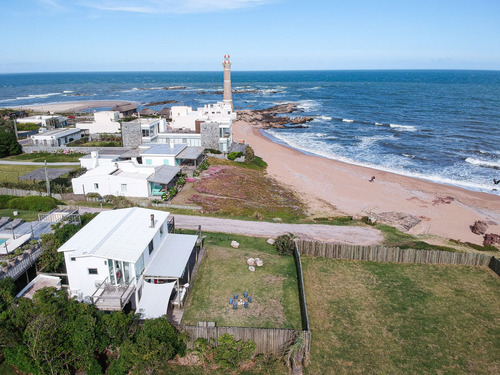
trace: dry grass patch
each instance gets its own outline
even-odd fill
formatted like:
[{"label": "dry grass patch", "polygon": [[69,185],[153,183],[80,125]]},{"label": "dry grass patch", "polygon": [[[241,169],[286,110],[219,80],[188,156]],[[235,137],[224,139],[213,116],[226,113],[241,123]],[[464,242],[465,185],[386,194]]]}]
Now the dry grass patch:
[{"label": "dry grass patch", "polygon": [[483,374],[500,373],[500,360],[496,354],[500,345],[500,279],[488,270],[483,268],[343,261],[305,256],[303,260],[306,292],[313,338],[311,350],[311,364],[306,373],[311,374],[407,374],[411,373],[428,374]]},{"label": "dry grass patch", "polygon": [[201,178],[193,183],[194,191],[187,199],[188,189],[180,200],[203,207],[204,211],[227,216],[250,217],[261,219],[270,219],[278,217],[284,220],[295,220],[305,216],[303,205],[293,191],[282,186],[276,181],[266,175],[264,171],[251,169],[230,165],[215,165],[202,173]]},{"label": "dry grass patch", "polygon": [[[213,241],[210,245],[210,238],[219,234],[209,234],[208,246],[191,295],[187,304],[182,323],[186,324],[195,325],[200,321],[215,321],[218,326],[231,326],[273,328],[287,328],[300,329],[301,325],[296,273],[293,257],[289,256],[283,257],[276,254],[271,246],[267,244],[264,239],[250,239],[245,241],[249,237],[220,235],[227,239]],[[242,297],[244,291],[247,291],[253,300],[247,309],[240,305],[235,311],[228,299],[237,293]],[[246,260],[250,257],[260,257],[264,262],[264,267],[257,267],[255,272],[249,272]],[[241,244],[239,249],[230,248],[231,239],[235,239]]]}]

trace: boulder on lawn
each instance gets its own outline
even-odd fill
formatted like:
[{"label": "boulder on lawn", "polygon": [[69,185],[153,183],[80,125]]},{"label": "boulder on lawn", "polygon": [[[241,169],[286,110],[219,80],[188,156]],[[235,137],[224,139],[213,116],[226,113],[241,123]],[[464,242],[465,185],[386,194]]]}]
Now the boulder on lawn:
[{"label": "boulder on lawn", "polygon": [[262,267],[263,265],[263,261],[261,259],[257,258],[256,257],[255,262],[258,267]]},{"label": "boulder on lawn", "polygon": [[275,241],[274,239],[270,238],[265,241],[270,245],[274,245]]},{"label": "boulder on lawn", "polygon": [[239,243],[237,241],[233,240],[231,243],[231,247],[235,248],[239,248]]},{"label": "boulder on lawn", "polygon": [[500,235],[499,235],[491,233],[490,234],[486,234],[484,235],[484,239],[483,246],[492,245],[500,244]]},{"label": "boulder on lawn", "polygon": [[247,260],[247,264],[250,266],[254,266],[255,264],[255,259],[253,258],[248,258]]},{"label": "boulder on lawn", "polygon": [[254,272],[255,271],[255,267],[253,266],[249,266],[249,271]]}]

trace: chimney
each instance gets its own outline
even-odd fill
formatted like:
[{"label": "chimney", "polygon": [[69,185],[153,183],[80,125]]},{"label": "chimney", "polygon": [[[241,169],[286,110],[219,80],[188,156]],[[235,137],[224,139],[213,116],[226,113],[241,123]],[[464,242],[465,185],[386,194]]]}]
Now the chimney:
[{"label": "chimney", "polygon": [[154,214],[151,214],[151,228],[154,228],[155,227],[154,220]]}]

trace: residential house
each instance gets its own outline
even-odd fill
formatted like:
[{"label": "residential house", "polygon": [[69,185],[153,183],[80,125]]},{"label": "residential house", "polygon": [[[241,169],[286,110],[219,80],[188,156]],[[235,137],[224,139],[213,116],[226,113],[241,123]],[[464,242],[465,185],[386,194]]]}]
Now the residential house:
[{"label": "residential house", "polygon": [[94,113],[94,121],[90,121],[80,122],[76,123],[76,127],[86,130],[89,134],[110,133],[120,133],[121,125],[119,121],[120,116],[120,112],[116,111],[100,111]]},{"label": "residential house", "polygon": [[34,146],[51,147],[59,147],[76,140],[81,139],[81,129],[77,128],[69,128],[52,130],[48,130],[44,131],[42,127],[39,133],[34,135],[30,135],[30,145]]},{"label": "residential house", "polygon": [[155,115],[155,112],[149,108],[143,108],[139,113],[140,116],[151,116]]},{"label": "residential house", "polygon": [[46,128],[62,128],[67,126],[67,120],[65,117],[52,115],[37,115],[28,117],[20,118],[15,121],[18,123],[33,123]]},{"label": "residential house", "polygon": [[124,209],[105,211],[98,215],[57,250],[64,254],[68,278],[70,296],[95,305],[98,309],[112,311],[120,310],[128,305],[144,318],[153,318],[165,315],[170,304],[181,305],[190,286],[192,272],[197,261],[201,242],[200,237],[196,235],[184,235],[171,233],[173,225],[168,212],[135,207]]},{"label": "residential house", "polygon": [[74,194],[80,194],[97,193],[102,196],[109,195],[131,197],[143,197],[160,196],[175,184],[181,169],[181,167],[165,165],[158,166],[139,164],[135,161],[122,161],[100,164],[78,177],[72,179],[72,186]]},{"label": "residential house", "polygon": [[120,118],[128,117],[137,115],[137,105],[136,105],[132,103],[127,103],[129,104],[123,104],[115,105],[112,109],[111,107],[111,111],[118,111],[120,114]]}]

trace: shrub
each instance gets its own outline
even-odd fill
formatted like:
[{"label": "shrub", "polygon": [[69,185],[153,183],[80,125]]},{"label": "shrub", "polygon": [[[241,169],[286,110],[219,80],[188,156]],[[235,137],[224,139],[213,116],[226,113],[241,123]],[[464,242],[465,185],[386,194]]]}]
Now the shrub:
[{"label": "shrub", "polygon": [[49,211],[57,207],[57,204],[55,199],[51,197],[31,196],[24,197],[16,198],[10,200],[7,204],[7,208],[34,211]]},{"label": "shrub", "polygon": [[180,176],[182,177],[179,177],[177,181],[177,185],[182,186],[184,186],[186,182],[186,178],[184,176]]},{"label": "shrub", "polygon": [[0,195],[0,209],[7,208],[7,205],[10,200],[18,198],[16,196],[2,195]]},{"label": "shrub", "polygon": [[293,238],[293,234],[287,234],[283,235],[279,235],[275,241],[274,245],[278,254],[283,255],[289,255],[293,254],[295,244],[294,243]]},{"label": "shrub", "polygon": [[245,149],[244,156],[245,158],[244,162],[247,164],[251,164],[253,163],[255,159],[255,155],[254,151],[251,147],[247,145]]},{"label": "shrub", "polygon": [[218,341],[219,345],[213,349],[215,362],[225,368],[236,369],[240,363],[247,361],[251,359],[256,348],[255,342],[251,340],[244,342],[242,340],[236,341],[232,335],[226,334],[219,336]]},{"label": "shrub", "polygon": [[239,157],[243,156],[243,153],[241,152],[230,152],[227,156],[228,160],[234,160]]},{"label": "shrub", "polygon": [[200,163],[199,169],[203,171],[203,170],[207,170],[209,168],[210,164],[206,158],[201,164]]},{"label": "shrub", "polygon": [[221,154],[222,152],[220,150],[208,148],[209,149],[205,149],[204,152],[206,154]]}]

